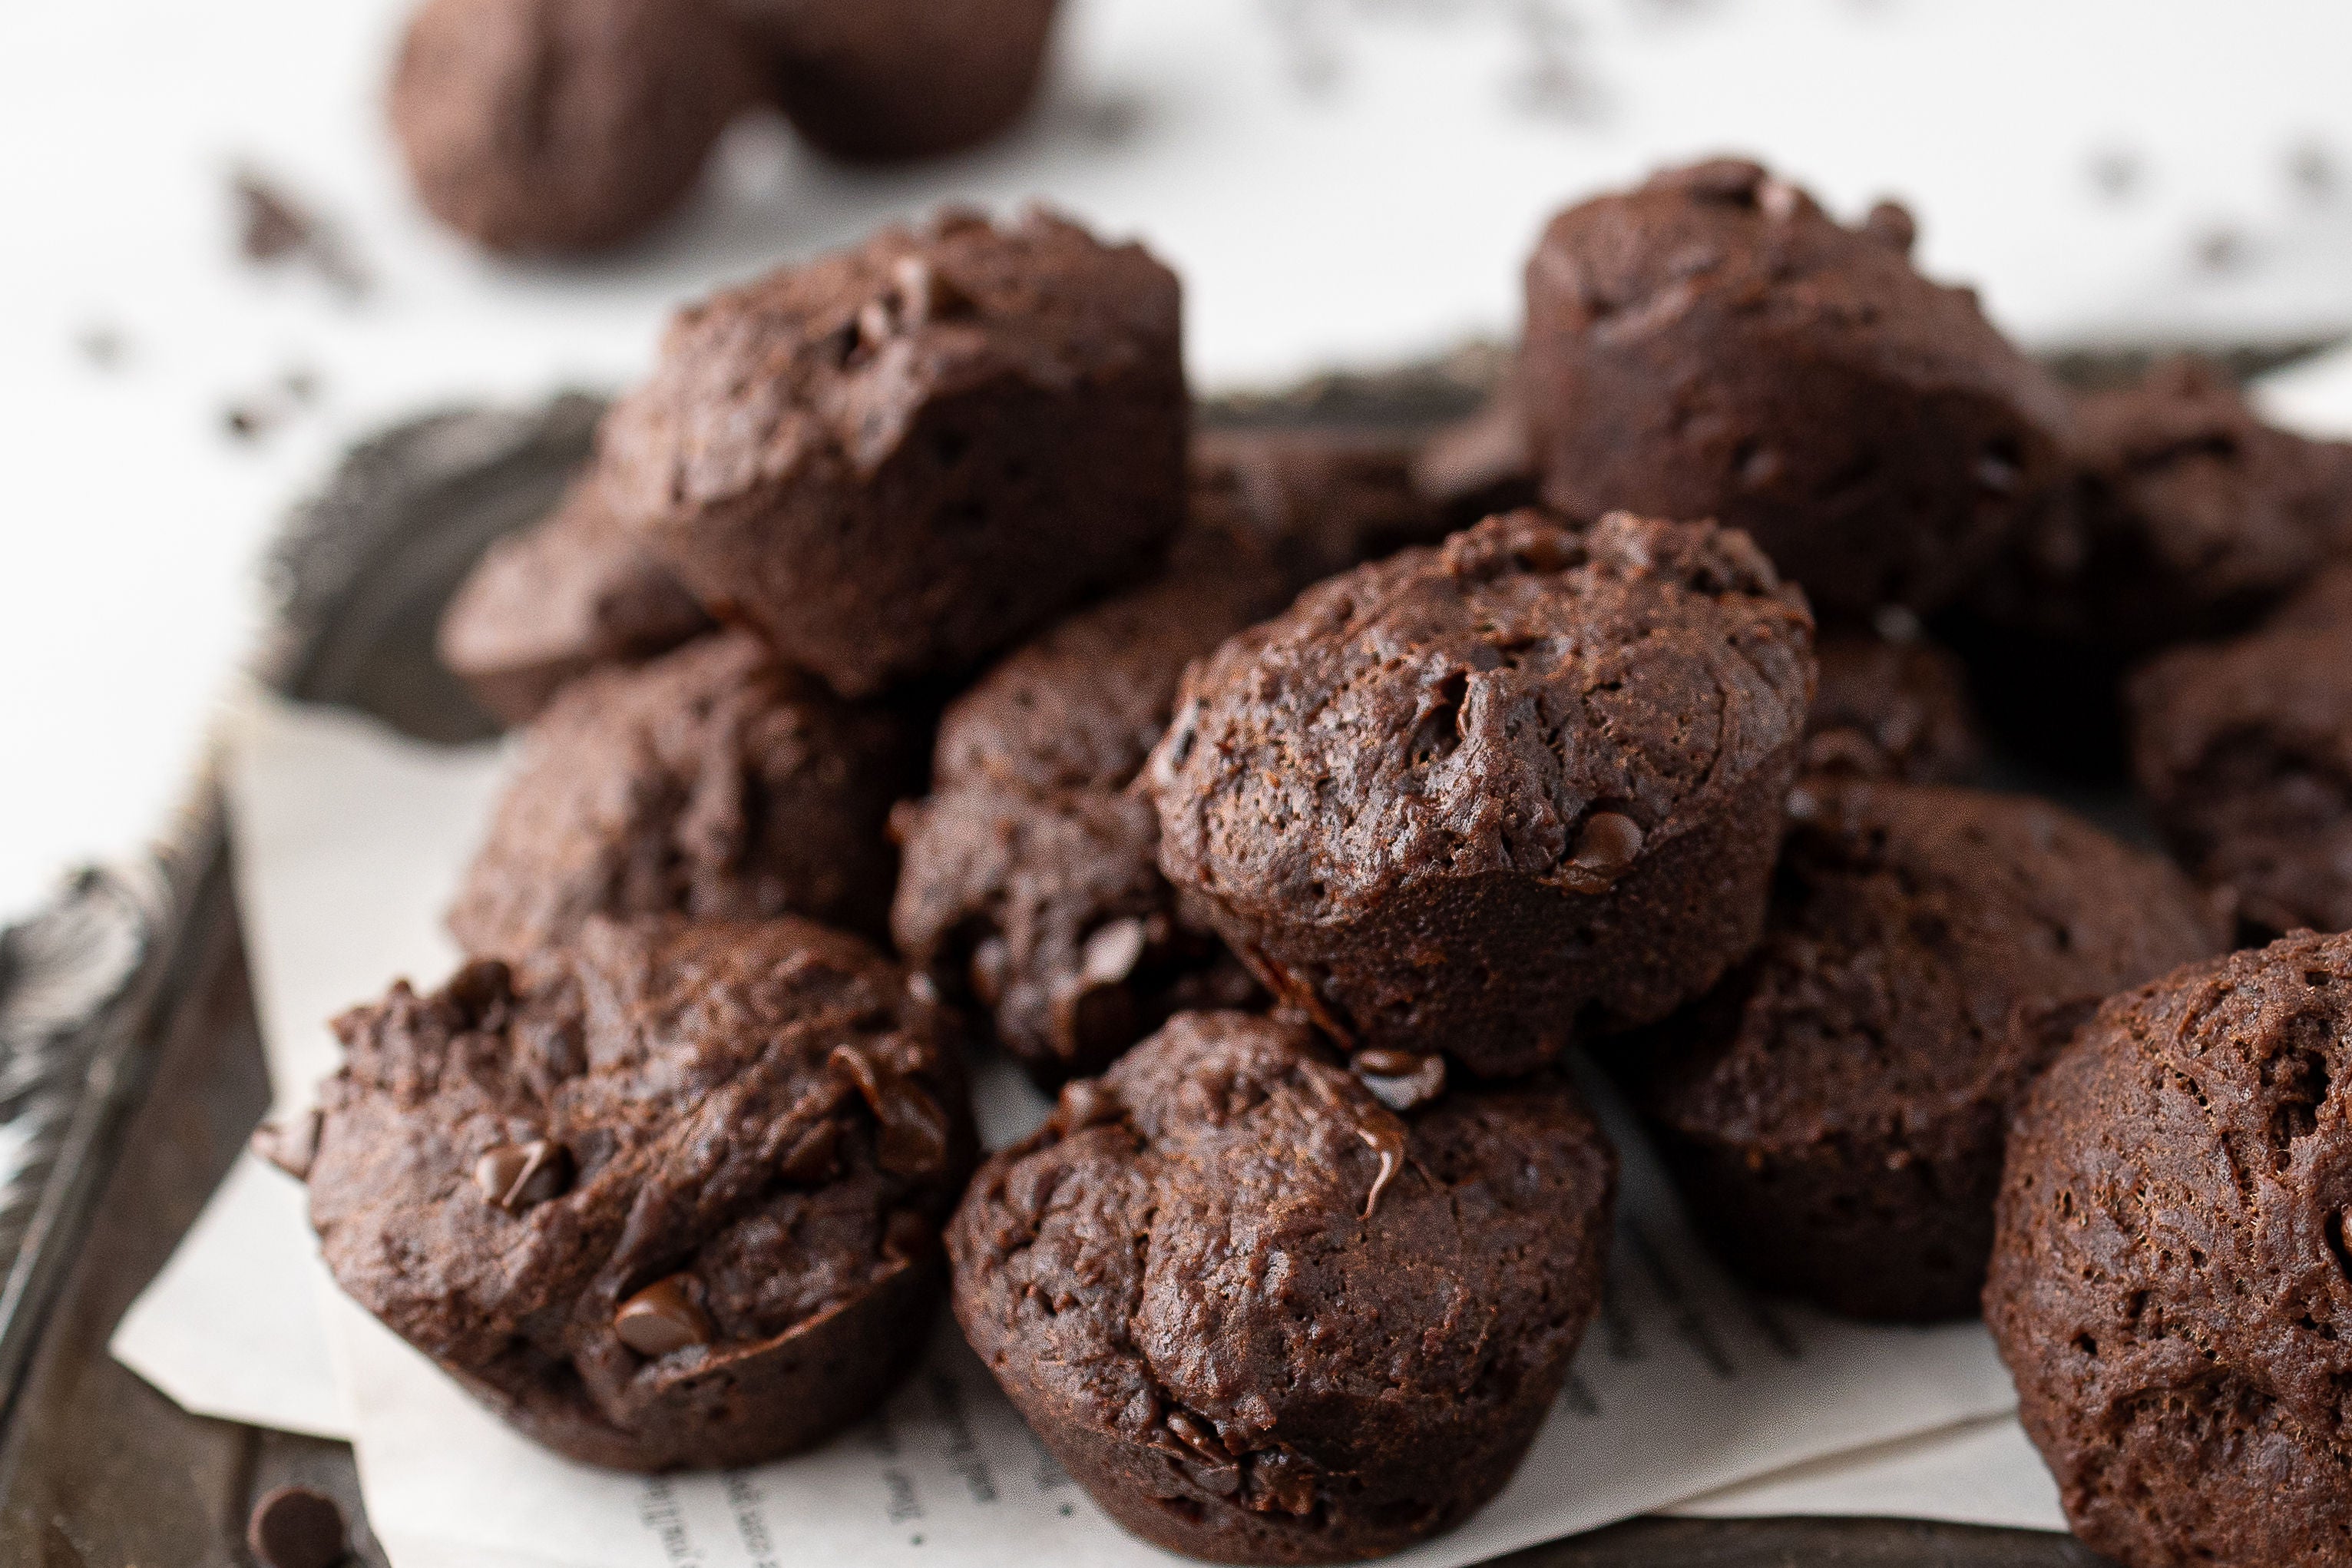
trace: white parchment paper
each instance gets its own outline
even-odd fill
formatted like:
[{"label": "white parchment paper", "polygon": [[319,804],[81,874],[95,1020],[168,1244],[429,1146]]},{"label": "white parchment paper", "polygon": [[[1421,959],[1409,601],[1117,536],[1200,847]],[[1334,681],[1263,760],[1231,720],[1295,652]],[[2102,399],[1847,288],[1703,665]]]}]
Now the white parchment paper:
[{"label": "white parchment paper", "polygon": [[[778,1563],[942,1563],[1034,1568],[1167,1561],[1118,1531],[1052,1463],[946,1322],[928,1362],[877,1417],[816,1453],[740,1474],[646,1479],[583,1470],[518,1438],[331,1287],[304,1235],[294,1185],[260,1164],[239,1170],[116,1337],[116,1353],[195,1409],[352,1437],[373,1525],[399,1568],[543,1564],[566,1568],[761,1568]],[[1864,1329],[1752,1297],[1718,1271],[1688,1231],[1652,1157],[1618,1118],[1611,1125],[1626,1159],[1614,1271],[1572,1380],[1513,1486],[1465,1528],[1400,1560],[1448,1568],[1763,1478],[1770,1498],[1823,1479],[1790,1467],[1859,1449],[1865,1481],[1890,1441],[1963,1429],[2009,1410],[2011,1390],[1981,1328]],[[279,1105],[299,1105],[334,1054],[323,1020],[403,974],[432,984],[455,962],[438,916],[483,824],[504,764],[499,749],[439,750],[412,745],[350,715],[294,708],[255,697],[237,727],[230,781],[238,876]],[[1044,1104],[1004,1063],[983,1060],[977,1073],[984,1132],[1001,1142],[1034,1121]],[[1913,1469],[1937,1470],[1941,1448],[1904,1450]]]}]

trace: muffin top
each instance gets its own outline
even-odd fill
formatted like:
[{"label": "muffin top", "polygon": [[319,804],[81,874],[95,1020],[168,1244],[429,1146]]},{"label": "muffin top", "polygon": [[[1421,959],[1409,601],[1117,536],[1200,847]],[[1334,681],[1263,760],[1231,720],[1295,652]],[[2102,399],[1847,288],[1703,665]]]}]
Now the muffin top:
[{"label": "muffin top", "polygon": [[1486,521],[1434,548],[1411,550],[1310,588],[1288,612],[1234,639],[1186,676],[1177,717],[1146,772],[1161,818],[1163,865],[1236,909],[1285,908],[1296,915],[1344,917],[1406,881],[1509,874],[1581,891],[1686,829],[1800,736],[1813,679],[1811,618],[1746,536],[1703,523],[1665,523],[1617,513],[1583,531],[1526,511]]},{"label": "muffin top", "polygon": [[1066,395],[1134,375],[1165,381],[1181,403],[1179,285],[1173,274],[1138,245],[1107,246],[1071,222],[1034,209],[1003,227],[969,210],[948,210],[921,228],[885,227],[858,247],[776,272],[680,311],[667,331],[654,374],[609,415],[599,445],[617,508],[634,521],[650,521],[727,504],[814,472],[871,477],[898,451],[926,405],[1011,383]]},{"label": "muffin top", "polygon": [[530,731],[523,755],[448,917],[452,931],[470,953],[512,957],[569,938],[589,916],[680,912],[703,917],[756,917],[792,912],[878,932],[887,918],[893,863],[883,832],[891,798],[913,783],[916,749],[904,721],[888,711],[844,704],[806,678],[777,663],[751,633],[731,631],[699,640],[644,667],[597,671],[568,686]]},{"label": "muffin top", "polygon": [[985,1165],[949,1235],[958,1270],[958,1312],[974,1348],[995,1370],[1077,1424],[1241,1471],[1219,1492],[1285,1512],[1283,1489],[1311,1486],[1318,1468],[1344,1473],[1411,1463],[1416,1425],[1508,1396],[1519,1381],[1564,1353],[1597,1298],[1616,1163],[1569,1087],[1549,1075],[1505,1088],[1448,1092],[1405,1112],[1392,1111],[1299,1027],[1246,1014],[1182,1014],[1097,1079],[1072,1083],[1045,1130]]},{"label": "muffin top", "polygon": [[[754,1353],[922,1258],[952,1205],[975,1149],[956,1042],[944,1016],[908,994],[900,972],[858,940],[803,921],[695,922],[665,917],[586,924],[574,945],[517,967],[472,963],[431,995],[397,984],[384,1000],[338,1019],[347,1065],[322,1087],[317,1152],[310,1175],[312,1216],[335,1278],[355,1299],[428,1353],[499,1382],[529,1379],[534,1359],[569,1360],[606,1411],[626,1411],[665,1377],[698,1374],[722,1357]],[[674,1349],[618,1321],[625,1304],[657,1286]]]}]

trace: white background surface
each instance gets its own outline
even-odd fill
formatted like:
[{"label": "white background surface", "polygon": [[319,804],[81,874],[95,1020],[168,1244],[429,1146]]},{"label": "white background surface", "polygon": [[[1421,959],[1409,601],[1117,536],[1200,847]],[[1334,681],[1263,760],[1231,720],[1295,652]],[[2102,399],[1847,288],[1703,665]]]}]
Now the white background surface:
[{"label": "white background surface", "polygon": [[[1043,194],[1109,227],[1143,233],[1187,274],[1195,378],[1216,386],[1410,354],[1512,323],[1518,259],[1549,208],[1665,159],[1730,147],[1761,151],[1849,212],[1890,190],[1915,199],[1930,269],[1979,281],[1996,315],[2032,341],[2304,335],[2352,322],[2352,100],[2339,77],[2352,48],[2352,5],[2315,0],[1073,0],[1057,78],[1037,120],[998,148],[903,174],[853,176],[798,154],[774,121],[746,123],[692,213],[638,252],[587,266],[520,269],[488,266],[431,229],[407,202],[382,136],[377,100],[398,0],[9,0],[0,15],[0,917],[30,902],[66,858],[131,848],[174,800],[257,616],[256,558],[277,518],[353,433],[426,405],[623,381],[646,361],[664,310],[714,281],[845,240],[878,218],[955,194],[999,203]],[[227,174],[248,159],[341,225],[377,286],[354,308],[300,274],[257,273],[236,263]],[[320,379],[319,405],[253,444],[223,435],[222,410],[299,367]],[[124,343],[116,369],[94,366],[76,341],[102,327]]]}]

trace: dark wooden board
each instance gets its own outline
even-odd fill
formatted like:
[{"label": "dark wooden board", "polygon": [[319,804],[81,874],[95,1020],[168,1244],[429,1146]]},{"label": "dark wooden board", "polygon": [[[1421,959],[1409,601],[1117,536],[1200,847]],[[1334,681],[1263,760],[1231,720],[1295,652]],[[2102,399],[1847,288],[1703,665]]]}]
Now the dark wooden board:
[{"label": "dark wooden board", "polygon": [[[125,1308],[164,1262],[267,1104],[261,1054],[217,813],[200,813],[177,857],[188,897],[158,934],[156,1004],[134,1045],[143,1091],[106,1142],[71,1262],[53,1297],[0,1431],[0,1568],[205,1568],[249,1563],[241,1536],[253,1500],[274,1486],[298,1480],[338,1496],[354,1522],[359,1563],[383,1563],[365,1525],[347,1447],[190,1416],[106,1355],[105,1342]],[[360,708],[424,738],[456,742],[487,733],[488,722],[430,657],[431,628],[455,582],[489,540],[541,514],[586,451],[596,405],[573,397],[526,416],[454,413],[404,426],[355,454],[328,491],[297,519],[272,569],[279,629],[260,672],[289,695]],[[1706,1521],[1646,1520],[1511,1556],[1510,1568],[2086,1568],[2096,1561],[2069,1540],[2043,1534],[1886,1521]],[[1237,403],[1214,413],[1249,422],[1431,418],[1465,407],[1492,361],[1474,358],[1435,369]]]}]

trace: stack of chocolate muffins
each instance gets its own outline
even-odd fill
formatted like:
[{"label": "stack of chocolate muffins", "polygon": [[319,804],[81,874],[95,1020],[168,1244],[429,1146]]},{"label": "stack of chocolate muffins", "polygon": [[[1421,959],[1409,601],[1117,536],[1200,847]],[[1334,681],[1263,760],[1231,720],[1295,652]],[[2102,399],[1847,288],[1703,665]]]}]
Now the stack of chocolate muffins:
[{"label": "stack of chocolate muffins", "polygon": [[[1761,1286],[1865,1319],[1929,1321],[1989,1310],[2080,1530],[2131,1563],[2343,1562],[2352,1546],[2352,1253],[2341,1233],[2352,1194],[2352,938],[2279,933],[2352,923],[2352,453],[2265,427],[2211,372],[2170,364],[2125,391],[2070,392],[1909,261],[1910,218],[1885,205],[1851,227],[1751,163],[1715,161],[1566,211],[1540,239],[1517,370],[1483,413],[1444,431],[1192,431],[1175,279],[1147,253],[1036,212],[1007,224],[952,212],[684,310],[650,379],[610,412],[593,468],[553,518],[487,558],[444,622],[444,656],[528,739],[450,922],[473,960],[438,993],[394,992],[339,1022],[351,1055],[314,1123],[280,1137],[341,1285],[488,1404],[565,1454],[629,1468],[747,1464],[806,1447],[873,1406],[918,1351],[940,1300],[1044,1442],[1118,1521],[1172,1550],[1233,1563],[1343,1562],[1389,1552],[1455,1524],[1506,1484],[1562,1385],[1606,1269],[1616,1163],[1565,1070],[1583,1050],[1621,1082],[1726,1260]],[[2043,799],[1987,789],[1977,700],[2014,707],[2019,664],[1995,626],[2073,661],[2026,695],[2135,711],[2137,775],[2179,865]],[[1002,1049],[1057,1100],[1042,1129],[1006,1150],[976,1151],[963,1055]]]}]

